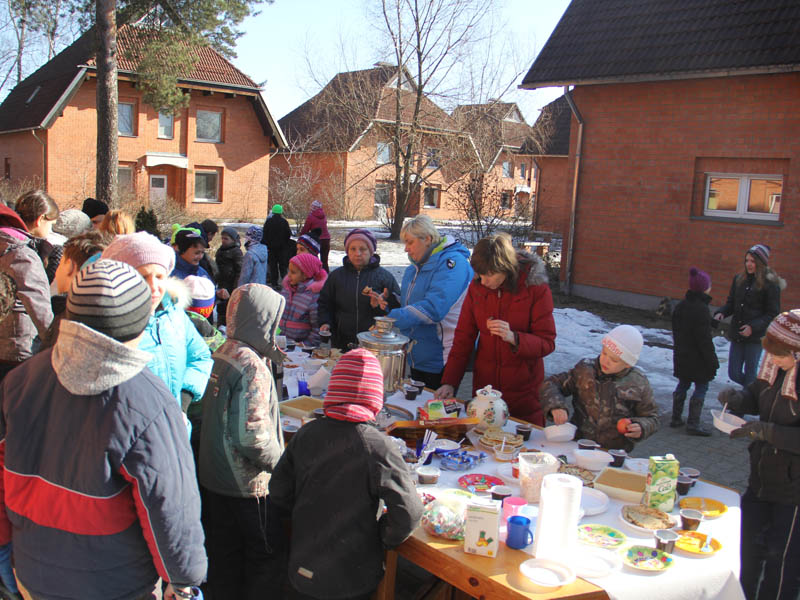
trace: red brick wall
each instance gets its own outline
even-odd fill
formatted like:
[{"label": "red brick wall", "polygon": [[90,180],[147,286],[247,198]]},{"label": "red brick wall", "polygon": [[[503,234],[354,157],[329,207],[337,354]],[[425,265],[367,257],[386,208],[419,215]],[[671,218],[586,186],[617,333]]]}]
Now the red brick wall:
[{"label": "red brick wall", "polygon": [[[40,185],[44,176],[43,161],[44,156],[42,144],[36,139],[30,131],[25,131],[0,135],[0,170],[0,177],[5,177],[5,170],[6,158],[9,162],[10,170],[9,184],[13,186],[21,185],[25,182]],[[47,139],[47,132],[37,130],[36,135],[39,139],[46,143]]]},{"label": "red brick wall", "polygon": [[[168,193],[184,205],[187,212],[207,217],[262,219],[266,217],[269,173],[270,140],[264,135],[250,100],[246,96],[228,97],[223,93],[205,94],[193,91],[190,106],[175,116],[173,139],[158,139],[158,112],[141,102],[141,93],[123,80],[119,90],[120,102],[132,101],[136,104],[135,137],[119,136],[119,162],[135,166],[135,192],[142,202],[148,201],[149,174],[168,174]],[[96,142],[95,81],[90,80],[84,83],[48,132],[48,190],[62,208],[79,207],[84,197],[94,195]],[[222,176],[221,204],[194,203],[194,172],[196,167],[219,169]],[[204,143],[195,140],[197,107],[223,110],[223,143]],[[145,167],[146,152],[167,152],[188,155],[188,169],[165,166]],[[29,141],[9,149],[13,163],[31,164],[29,171],[36,170],[35,155],[39,151]],[[24,135],[35,143],[29,132]]]},{"label": "red brick wall", "polygon": [[568,234],[570,211],[570,200],[571,180],[568,173],[568,157],[556,157],[540,156],[535,159],[540,166],[538,181],[536,230],[560,233],[565,239]]},{"label": "red brick wall", "polygon": [[[695,265],[710,272],[714,286],[714,303],[723,303],[733,275],[740,270],[746,249],[756,242],[772,246],[772,265],[789,283],[782,297],[782,308],[800,307],[800,281],[796,276],[798,259],[797,240],[800,233],[800,115],[795,104],[800,94],[800,73],[636,84],[580,86],[574,90],[574,99],[585,120],[583,155],[580,171],[573,277],[573,283],[655,296],[678,298],[686,291],[689,267]],[[769,169],[780,168],[783,175],[782,213],[778,224],[731,223],[702,217],[702,174],[697,173],[708,165],[725,168]],[[572,173],[576,152],[577,124],[573,122],[568,173]]]}]

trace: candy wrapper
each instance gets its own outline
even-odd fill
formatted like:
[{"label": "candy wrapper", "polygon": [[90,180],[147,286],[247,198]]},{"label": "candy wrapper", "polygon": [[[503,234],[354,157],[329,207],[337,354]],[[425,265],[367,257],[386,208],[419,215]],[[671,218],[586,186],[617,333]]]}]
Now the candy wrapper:
[{"label": "candy wrapper", "polygon": [[463,540],[465,531],[467,503],[474,495],[458,490],[447,490],[440,493],[435,500],[425,505],[421,521],[423,527],[429,534],[451,540]]}]

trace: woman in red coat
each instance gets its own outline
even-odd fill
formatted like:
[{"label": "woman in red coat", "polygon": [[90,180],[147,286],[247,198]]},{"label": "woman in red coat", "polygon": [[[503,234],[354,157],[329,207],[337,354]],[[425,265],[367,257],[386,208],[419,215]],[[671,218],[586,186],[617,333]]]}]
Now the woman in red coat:
[{"label": "woman in red coat", "polygon": [[436,392],[436,398],[452,398],[464,373],[477,337],[478,343],[473,376],[473,392],[489,384],[500,390],[512,416],[540,425],[545,423],[538,399],[538,389],[544,378],[543,358],[554,350],[556,333],[553,317],[553,302],[543,261],[536,256],[514,250],[510,236],[499,234],[481,240],[476,244],[470,262],[477,276],[469,286],[455,333],[453,345],[442,376],[443,385]]}]

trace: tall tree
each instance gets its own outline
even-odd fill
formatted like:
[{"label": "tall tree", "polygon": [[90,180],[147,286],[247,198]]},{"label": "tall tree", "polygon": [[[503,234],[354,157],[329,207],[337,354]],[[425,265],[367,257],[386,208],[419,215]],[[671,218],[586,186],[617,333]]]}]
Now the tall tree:
[{"label": "tall tree", "polygon": [[108,204],[113,204],[117,195],[118,154],[117,71],[116,16],[116,0],[96,0],[96,27],[97,53],[96,57],[97,71],[96,101],[97,107],[97,141],[96,196]]}]

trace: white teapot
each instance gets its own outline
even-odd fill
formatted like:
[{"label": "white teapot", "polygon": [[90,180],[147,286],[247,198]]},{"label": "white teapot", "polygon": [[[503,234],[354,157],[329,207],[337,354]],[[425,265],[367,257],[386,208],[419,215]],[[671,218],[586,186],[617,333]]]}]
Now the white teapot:
[{"label": "white teapot", "polygon": [[468,404],[466,410],[468,416],[480,419],[478,429],[485,429],[490,426],[499,427],[503,427],[507,422],[509,415],[507,404],[502,399],[502,394],[498,389],[493,389],[491,385],[488,385],[477,391],[475,396]]}]

